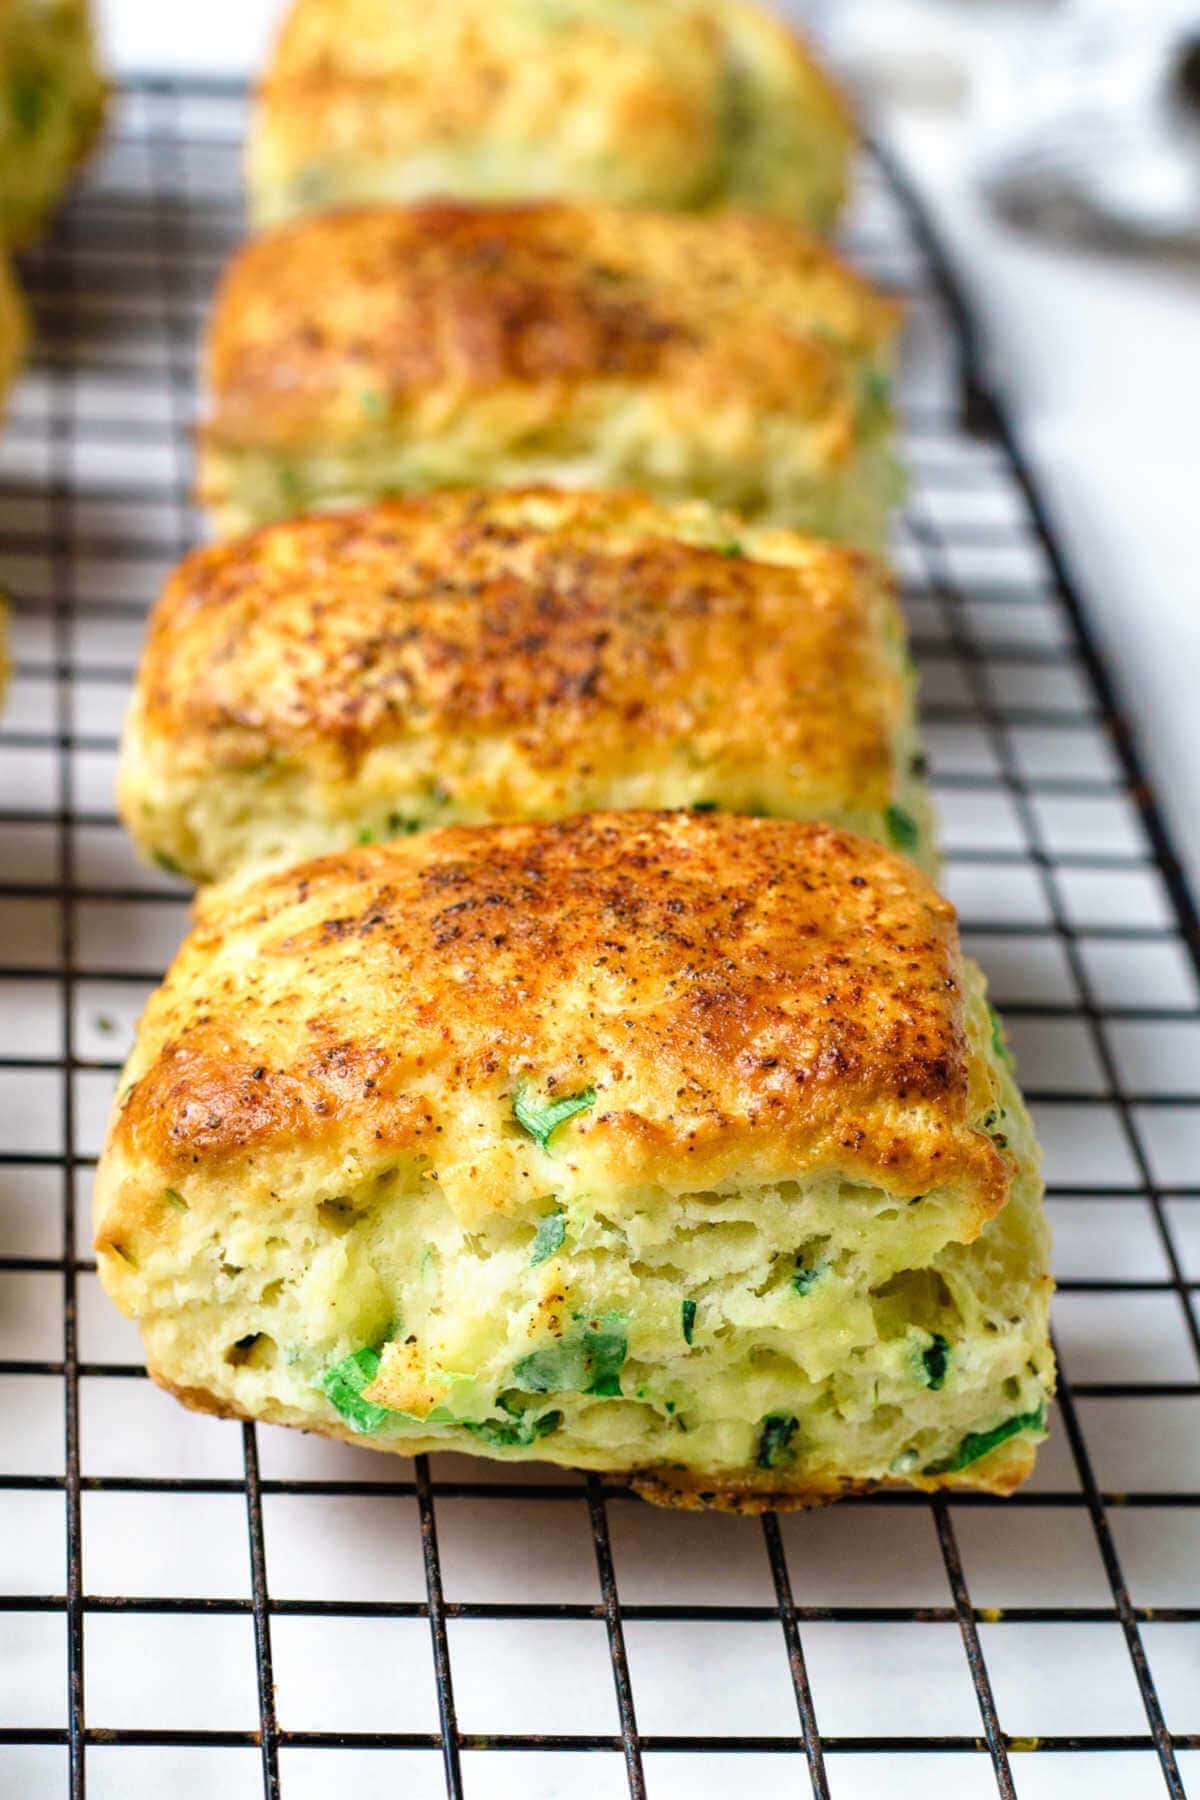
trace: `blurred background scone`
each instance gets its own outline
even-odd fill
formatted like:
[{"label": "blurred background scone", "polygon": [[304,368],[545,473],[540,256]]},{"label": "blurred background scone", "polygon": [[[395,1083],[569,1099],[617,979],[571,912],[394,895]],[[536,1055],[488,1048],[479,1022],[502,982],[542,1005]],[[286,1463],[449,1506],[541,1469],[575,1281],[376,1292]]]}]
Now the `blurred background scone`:
[{"label": "blurred background scone", "polygon": [[248,153],[249,209],[258,224],[348,203],[443,194],[482,197],[555,194],[693,210],[735,202],[827,228],[843,198],[854,133],[842,101],[795,35],[748,0],[372,0],[296,0],[263,81]]},{"label": "blurred background scone", "polygon": [[313,1428],[402,1453],[441,1447],[626,1472],[655,1500],[740,1507],[835,1498],[847,1488],[895,1480],[1010,1492],[1030,1470],[1054,1374],[1047,1334],[1048,1248],[1035,1143],[974,969],[961,958],[952,909],[911,865],[871,842],[814,825],[691,814],[606,813],[556,823],[451,830],[326,858],[201,902],[199,922],[142,1018],[96,1179],[96,1247],[104,1286],[141,1325],[150,1373],[194,1407]]},{"label": "blurred background scone", "polygon": [[304,221],[250,242],[228,270],[214,310],[208,349],[209,417],[202,441],[200,491],[223,529],[237,529],[312,507],[460,484],[638,485],[668,497],[693,496],[802,529],[877,547],[900,486],[893,454],[890,388],[900,309],[813,239],[776,221],[734,214],[701,219],[588,204],[430,205],[363,209]]},{"label": "blurred background scone", "polygon": [[63,192],[72,171],[91,144],[103,117],[106,87],[98,68],[90,12],[85,0],[0,0],[0,241],[21,245],[35,235]]},{"label": "blurred background scone", "polygon": [[201,879],[224,878],[342,846],[447,823],[556,816],[599,806],[697,807],[831,820],[891,842],[934,869],[937,851],[914,721],[913,675],[889,579],[870,557],[786,532],[758,530],[697,503],[668,507],[630,495],[538,492],[444,494],[353,513],[303,517],[192,554],[172,577],[155,612],[124,739],[119,779],[120,812],[145,853]]}]

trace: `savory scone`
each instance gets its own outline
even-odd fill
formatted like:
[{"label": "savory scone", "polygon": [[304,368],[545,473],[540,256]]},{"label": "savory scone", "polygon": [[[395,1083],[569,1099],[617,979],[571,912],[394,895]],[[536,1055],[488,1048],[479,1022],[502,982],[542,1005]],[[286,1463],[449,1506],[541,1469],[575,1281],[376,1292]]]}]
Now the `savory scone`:
[{"label": "savory scone", "polygon": [[361,842],[446,824],[557,816],[604,806],[694,807],[823,819],[890,841],[936,869],[935,835],[913,717],[913,677],[890,580],[866,555],[785,532],[757,530],[696,503],[667,508],[638,496],[528,490],[490,495],[459,492],[385,504],[361,513],[311,515],[192,553],[170,579],[153,617],[124,737],[118,784],[119,811],[145,854],[202,880],[237,876]]},{"label": "savory scone", "polygon": [[292,1424],[404,1453],[444,1448],[626,1473],[649,1499],[743,1508],[818,1501],[879,1482],[1010,1491],[1030,1472],[1053,1380],[1039,1156],[978,971],[961,958],[952,909],[912,865],[869,840],[814,825],[709,815],[621,812],[555,822],[452,829],[325,858],[201,901],[198,923],[147,1009],[122,1079],[96,1183],[96,1247],[104,1286],[141,1328],[151,1375],[201,1410]]},{"label": "savory scone", "polygon": [[431,203],[318,217],[251,241],[228,270],[213,313],[208,350],[209,416],[201,441],[200,492],[222,530],[238,530],[305,510],[457,485],[635,485],[668,498],[695,496],[782,524],[878,548],[900,486],[893,454],[890,388],[900,309],[809,237],[775,221],[734,214],[708,219],[559,203],[496,206]]},{"label": "savory scone", "polygon": [[96,62],[96,48],[88,0],[0,0],[0,241],[11,245],[26,243],[38,231],[65,188],[72,171],[88,149],[102,121],[107,89]]},{"label": "savory scone", "polygon": [[740,204],[826,229],[843,201],[855,133],[845,104],[796,35],[752,0],[436,0],[294,0],[262,83],[248,150],[249,207],[258,225],[354,202],[456,195],[480,198],[562,195],[689,210]]}]

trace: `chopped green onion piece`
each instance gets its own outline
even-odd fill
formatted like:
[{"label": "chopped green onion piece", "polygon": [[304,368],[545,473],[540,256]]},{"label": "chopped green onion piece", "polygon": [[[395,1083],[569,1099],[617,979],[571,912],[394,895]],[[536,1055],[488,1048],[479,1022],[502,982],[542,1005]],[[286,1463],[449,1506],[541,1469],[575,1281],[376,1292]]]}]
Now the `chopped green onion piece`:
[{"label": "chopped green onion piece", "polygon": [[505,1420],[463,1421],[465,1429],[482,1441],[494,1447],[527,1447],[539,1439],[557,1431],[562,1422],[562,1412],[551,1411],[536,1416],[531,1413],[522,1413]]},{"label": "chopped green onion piece", "polygon": [[798,1262],[790,1284],[799,1295],[807,1295],[818,1281],[824,1272],[826,1265],[820,1264],[806,1269]]},{"label": "chopped green onion piece", "polygon": [[563,1244],[566,1233],[566,1221],[564,1213],[560,1210],[545,1216],[538,1224],[530,1258],[530,1266],[535,1267],[549,1259]]},{"label": "chopped green onion piece", "polygon": [[585,1357],[591,1378],[584,1392],[601,1397],[616,1397],[621,1395],[620,1375],[628,1354],[626,1321],[622,1313],[610,1312],[589,1323],[584,1333]]},{"label": "chopped green onion piece", "polygon": [[774,1469],[794,1461],[793,1440],[798,1430],[798,1418],[786,1415],[768,1415],[762,1422],[762,1429],[756,1457],[757,1467],[764,1469]]},{"label": "chopped green onion piece", "polygon": [[1008,1147],[1008,1138],[1006,1134],[995,1129],[1007,1116],[1007,1108],[1000,1107],[991,1109],[981,1122],[978,1129],[986,1133],[997,1147],[1003,1150]]},{"label": "chopped green onion piece", "polygon": [[172,875],[181,877],[185,875],[183,867],[174,859],[165,852],[155,848],[151,853],[152,859],[157,866],[165,872]]},{"label": "chopped green onion piece", "polygon": [[697,1310],[697,1301],[686,1298],[681,1305],[681,1315],[682,1333],[685,1341],[690,1347],[692,1343]]},{"label": "chopped green onion piece", "polygon": [[513,1370],[513,1384],[519,1391],[536,1393],[579,1392],[605,1397],[621,1396],[620,1375],[627,1356],[627,1319],[620,1312],[609,1312],[584,1322],[582,1329],[559,1341],[546,1345],[517,1362]]},{"label": "chopped green onion piece", "polygon": [[910,852],[918,846],[920,839],[920,830],[912,815],[900,806],[893,804],[887,807],[885,817],[887,831],[892,847],[905,852]]},{"label": "chopped green onion piece", "polygon": [[743,557],[745,553],[743,545],[735,540],[724,544],[713,546],[717,554],[729,558],[738,558]]},{"label": "chopped green onion piece", "polygon": [[940,1334],[934,1333],[932,1342],[922,1353],[921,1362],[926,1384],[931,1390],[941,1390],[945,1383],[949,1366],[951,1352],[948,1340]]},{"label": "chopped green onion piece", "polygon": [[369,827],[363,827],[358,831],[356,841],[359,846],[367,846],[371,844],[375,841],[375,832]]},{"label": "chopped green onion piece", "polygon": [[988,1002],[988,1010],[992,1026],[991,1040],[993,1050],[998,1059],[1007,1066],[1012,1067],[1013,1059],[1007,1040],[1003,1023],[995,1008]]},{"label": "chopped green onion piece", "polygon": [[561,1124],[594,1105],[597,1091],[592,1086],[574,1096],[568,1096],[554,1102],[542,1102],[536,1095],[530,1096],[528,1089],[522,1087],[514,1094],[512,1104],[513,1116],[518,1124],[545,1150],[552,1135]]},{"label": "chopped green onion piece", "polygon": [[517,1361],[513,1368],[512,1383],[521,1392],[536,1393],[581,1392],[585,1383],[582,1357],[577,1340],[572,1338],[548,1344]]},{"label": "chopped green onion piece", "polygon": [[393,836],[418,834],[421,829],[420,821],[398,813],[390,813],[388,819],[388,830]]},{"label": "chopped green onion piece", "polygon": [[163,1199],[178,1211],[185,1212],[189,1210],[187,1203],[178,1191],[169,1187],[164,1190]]},{"label": "chopped green onion piece", "polygon": [[319,1385],[339,1413],[356,1433],[371,1433],[377,1431],[391,1415],[390,1410],[362,1398],[363,1390],[373,1382],[379,1373],[381,1358],[377,1351],[368,1347],[363,1347],[329,1368],[320,1376]]},{"label": "chopped green onion piece", "polygon": [[925,1466],[922,1474],[936,1476],[958,1472],[972,1464],[1009,1439],[1027,1430],[1045,1430],[1045,1408],[1043,1403],[1034,1411],[1015,1415],[1000,1425],[987,1432],[967,1433],[952,1456]]},{"label": "chopped green onion piece", "polygon": [[718,811],[718,803],[711,800],[699,800],[691,803],[691,810],[696,813],[712,813]]}]

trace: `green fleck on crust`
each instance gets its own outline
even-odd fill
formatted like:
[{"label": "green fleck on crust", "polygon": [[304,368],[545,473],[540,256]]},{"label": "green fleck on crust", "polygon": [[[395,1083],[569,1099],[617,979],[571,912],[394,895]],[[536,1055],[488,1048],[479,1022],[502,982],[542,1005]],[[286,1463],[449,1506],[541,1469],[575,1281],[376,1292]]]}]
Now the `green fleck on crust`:
[{"label": "green fleck on crust", "polygon": [[547,1215],[538,1224],[530,1257],[530,1266],[535,1267],[547,1260],[561,1248],[566,1234],[566,1221],[564,1213],[560,1210]]},{"label": "green fleck on crust", "polygon": [[681,1318],[682,1334],[686,1343],[691,1346],[693,1340],[693,1336],[697,1310],[697,1301],[686,1298],[681,1305]]},{"label": "green fleck on crust", "polygon": [[889,840],[893,847],[905,853],[911,853],[918,847],[920,839],[920,830],[912,815],[903,808],[895,804],[890,804],[886,810],[885,819]]},{"label": "green fleck on crust", "polygon": [[793,1441],[798,1429],[797,1417],[786,1415],[769,1415],[763,1420],[756,1458],[757,1466],[762,1469],[777,1469],[790,1464],[794,1459]]},{"label": "green fleck on crust", "polygon": [[1045,1427],[1045,1405],[1040,1405],[1036,1410],[1015,1415],[990,1431],[967,1434],[951,1456],[925,1466],[922,1473],[928,1476],[939,1476],[959,1472],[982,1458],[1007,1440],[1026,1431],[1043,1431]]},{"label": "green fleck on crust", "polygon": [[363,1390],[373,1382],[379,1373],[381,1359],[378,1352],[365,1346],[328,1369],[320,1376],[319,1385],[333,1405],[356,1433],[371,1433],[377,1431],[391,1415],[389,1409],[363,1399]]},{"label": "green fleck on crust", "polygon": [[544,1103],[535,1095],[531,1096],[528,1089],[521,1087],[513,1096],[512,1108],[515,1121],[545,1150],[550,1138],[560,1125],[593,1105],[596,1099],[596,1090],[592,1086],[576,1095],[552,1102]]}]

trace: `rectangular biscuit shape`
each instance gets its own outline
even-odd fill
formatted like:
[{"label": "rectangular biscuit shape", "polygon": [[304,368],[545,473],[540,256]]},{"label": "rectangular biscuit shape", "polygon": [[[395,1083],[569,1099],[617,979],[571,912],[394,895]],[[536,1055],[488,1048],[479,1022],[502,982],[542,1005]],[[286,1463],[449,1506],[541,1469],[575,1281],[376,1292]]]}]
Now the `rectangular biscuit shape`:
[{"label": "rectangular biscuit shape", "polygon": [[698,497],[767,521],[877,548],[901,486],[893,454],[890,388],[900,309],[819,243],[778,221],[732,214],[703,218],[550,202],[491,206],[443,201],[317,216],[249,243],[232,262],[218,295],[208,341],[209,409],[201,440],[200,491],[221,531],[238,530],[305,510],[460,485],[637,486],[667,499]]},{"label": "rectangular biscuit shape", "polygon": [[826,229],[843,201],[854,132],[848,109],[799,36],[753,0],[476,0],[442,0],[433,8],[413,0],[294,0],[266,70],[247,151],[249,211],[259,224],[364,201],[407,200],[432,194],[486,198],[555,195],[692,210],[739,204]]},{"label": "rectangular biscuit shape", "polygon": [[745,1508],[816,1501],[879,1482],[1010,1491],[1030,1470],[1054,1376],[1046,1329],[1050,1281],[1037,1147],[977,970],[961,959],[952,909],[912,865],[869,840],[811,825],[723,816],[621,812],[540,824],[457,828],[326,858],[237,891],[216,889],[141,1023],[97,1174],[95,1214],[100,1278],[121,1309],[139,1320],[151,1374],[197,1408],[307,1427],[401,1453],[440,1447],[624,1473],[653,1500]]},{"label": "rectangular biscuit shape", "polygon": [[667,507],[631,495],[525,492],[496,495],[458,493],[291,521],[193,554],[171,578],[154,615],[122,746],[118,804],[143,852],[200,879],[225,879],[361,842],[445,824],[556,816],[610,806],[694,807],[823,819],[894,842],[932,870],[937,859],[901,621],[886,574],[864,555],[781,531],[763,531],[698,505]]}]

